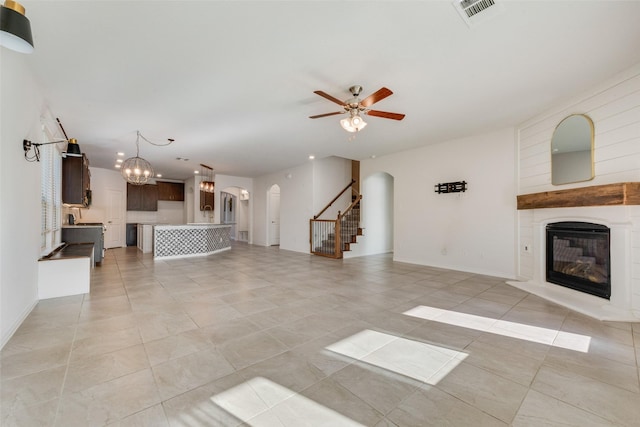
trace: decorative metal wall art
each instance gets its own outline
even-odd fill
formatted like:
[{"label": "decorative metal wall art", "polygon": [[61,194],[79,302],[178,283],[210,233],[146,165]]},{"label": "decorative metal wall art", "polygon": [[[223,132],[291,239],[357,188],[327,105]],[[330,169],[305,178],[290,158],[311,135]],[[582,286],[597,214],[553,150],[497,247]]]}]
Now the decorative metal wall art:
[{"label": "decorative metal wall art", "polygon": [[467,190],[467,185],[466,181],[457,181],[459,182],[439,183],[434,186],[435,190],[434,191],[439,194],[445,193],[449,193],[464,192]]}]

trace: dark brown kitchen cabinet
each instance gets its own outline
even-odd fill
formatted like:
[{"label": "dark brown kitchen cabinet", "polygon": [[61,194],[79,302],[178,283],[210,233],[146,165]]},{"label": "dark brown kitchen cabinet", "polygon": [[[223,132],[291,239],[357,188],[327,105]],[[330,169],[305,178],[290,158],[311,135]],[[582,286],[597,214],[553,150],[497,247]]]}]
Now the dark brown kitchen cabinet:
[{"label": "dark brown kitchen cabinet", "polygon": [[128,183],[127,186],[127,211],[157,211],[158,199],[158,186],[150,184],[140,185],[135,185]]},{"label": "dark brown kitchen cabinet", "polygon": [[184,201],[184,184],[180,183],[160,181],[156,181],[158,188],[158,200],[165,201]]},{"label": "dark brown kitchen cabinet", "polygon": [[65,206],[82,207],[88,207],[91,203],[90,177],[89,162],[85,154],[77,156],[68,155],[62,159],[62,202]]}]

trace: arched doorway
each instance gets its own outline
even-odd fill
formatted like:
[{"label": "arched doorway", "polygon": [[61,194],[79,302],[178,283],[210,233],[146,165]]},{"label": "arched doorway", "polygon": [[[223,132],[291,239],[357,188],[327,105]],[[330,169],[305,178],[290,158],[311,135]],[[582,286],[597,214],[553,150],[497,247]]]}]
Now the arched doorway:
[{"label": "arched doorway", "polygon": [[249,236],[250,213],[249,204],[250,196],[248,191],[244,188],[236,186],[230,186],[221,190],[219,195],[220,201],[219,205],[220,217],[220,224],[231,224],[231,238],[237,241],[249,242]]}]

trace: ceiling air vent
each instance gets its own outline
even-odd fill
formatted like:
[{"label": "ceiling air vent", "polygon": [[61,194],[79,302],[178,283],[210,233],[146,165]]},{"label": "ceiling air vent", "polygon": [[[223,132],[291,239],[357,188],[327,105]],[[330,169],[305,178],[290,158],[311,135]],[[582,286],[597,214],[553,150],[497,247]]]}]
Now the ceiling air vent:
[{"label": "ceiling air vent", "polygon": [[454,0],[453,5],[459,13],[462,18],[469,27],[472,27],[477,24],[495,16],[502,11],[502,5],[495,0]]}]

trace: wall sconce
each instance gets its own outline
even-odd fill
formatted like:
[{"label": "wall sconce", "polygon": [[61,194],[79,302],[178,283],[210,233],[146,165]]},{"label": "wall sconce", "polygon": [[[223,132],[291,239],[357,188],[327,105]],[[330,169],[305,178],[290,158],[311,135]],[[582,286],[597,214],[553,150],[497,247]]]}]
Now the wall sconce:
[{"label": "wall sconce", "polygon": [[[68,142],[67,149],[64,155],[68,157],[78,157],[82,156],[80,148],[75,137],[70,139],[63,139],[41,143],[34,143],[31,141],[24,139],[23,142],[24,156],[26,161],[32,162],[37,161],[35,162],[40,162],[40,152],[39,147],[44,145],[57,144],[63,142]],[[33,147],[34,153],[33,156],[29,154]]]},{"label": "wall sconce", "polygon": [[34,48],[30,24],[29,20],[25,15],[25,8],[17,2],[10,0],[6,0],[4,5],[0,6],[0,45],[20,53],[24,53],[28,54],[33,52]]}]

